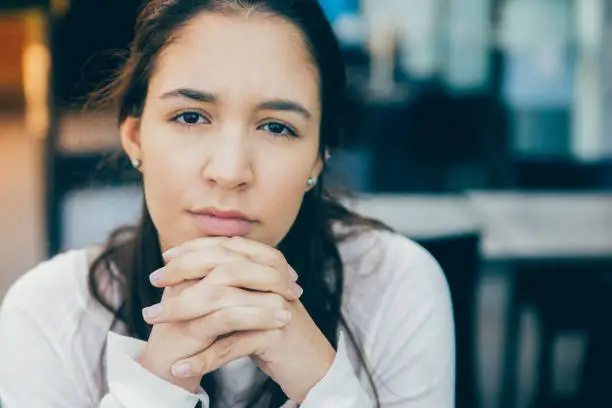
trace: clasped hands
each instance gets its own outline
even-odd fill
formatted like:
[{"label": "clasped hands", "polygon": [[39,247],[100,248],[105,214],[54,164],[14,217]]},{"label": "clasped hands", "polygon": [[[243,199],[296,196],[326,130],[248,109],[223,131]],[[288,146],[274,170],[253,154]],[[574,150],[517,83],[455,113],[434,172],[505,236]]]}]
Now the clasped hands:
[{"label": "clasped hands", "polygon": [[301,403],[309,392],[327,373],[335,357],[335,351],[299,300],[303,290],[296,283],[298,275],[288,264],[280,251],[267,245],[239,237],[207,237],[188,241],[164,253],[165,266],[150,274],[151,285],[165,289],[160,304],[143,309],[143,317],[153,327],[145,349],[138,360],[143,367],[163,379],[192,392],[197,392],[202,377],[234,360],[248,356],[269,376],[278,383],[291,400]]}]

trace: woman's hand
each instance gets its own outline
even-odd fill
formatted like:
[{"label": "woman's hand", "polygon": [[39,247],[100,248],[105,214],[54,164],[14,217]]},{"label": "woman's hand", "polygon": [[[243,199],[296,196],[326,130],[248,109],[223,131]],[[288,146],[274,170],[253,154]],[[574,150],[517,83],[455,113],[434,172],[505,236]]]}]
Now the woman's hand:
[{"label": "woman's hand", "polygon": [[259,367],[278,383],[292,400],[301,402],[310,390],[328,371],[336,354],[298,299],[302,291],[295,282],[297,276],[279,251],[266,245],[240,238],[203,238],[188,242],[166,253],[167,266],[151,274],[152,284],[165,289],[160,308],[154,318],[144,311],[145,319],[154,326],[145,352],[140,360],[145,367],[164,378],[191,391],[196,390],[203,375],[241,357],[252,356]]},{"label": "woman's hand", "polygon": [[[202,276],[209,275],[209,281],[219,274],[225,274],[230,269],[243,269],[244,257],[222,246],[223,238],[209,238],[204,241],[200,241],[199,250],[176,258],[151,276],[151,282],[160,287],[166,286],[160,304],[143,310],[144,319],[153,325],[145,350],[139,359],[141,365],[156,375],[191,392],[196,392],[199,385],[199,379],[194,377],[185,378],[175,376],[171,370],[172,366],[177,360],[197,354],[209,346],[219,337],[231,332],[246,330],[261,330],[279,328],[287,317],[287,310],[280,294],[268,292],[264,293],[249,292],[234,286],[212,284],[203,282]],[[295,284],[290,274],[269,273],[263,268],[259,268],[246,278],[255,283],[250,286],[259,286],[262,279],[292,300],[298,297],[289,289]],[[189,280],[178,282],[177,275],[192,276]],[[174,316],[174,322],[161,323],[168,320],[168,316]]]}]

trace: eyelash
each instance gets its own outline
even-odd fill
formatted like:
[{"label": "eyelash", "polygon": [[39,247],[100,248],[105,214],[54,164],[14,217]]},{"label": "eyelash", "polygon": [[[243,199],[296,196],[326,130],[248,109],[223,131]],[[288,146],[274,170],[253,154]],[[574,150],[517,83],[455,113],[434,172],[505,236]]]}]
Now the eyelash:
[{"label": "eyelash", "polygon": [[[210,121],[202,114],[198,112],[192,111],[186,111],[178,114],[171,118],[171,121],[180,125],[189,128],[201,124],[210,124]],[[287,133],[275,133],[268,131],[267,132],[274,136],[277,136],[289,138],[294,138],[298,137],[297,131],[292,127],[282,122],[275,120],[270,120],[258,126],[258,130],[264,126],[268,126],[272,124],[276,124],[282,126]],[[188,123],[184,121],[180,122],[180,119],[189,114],[195,114],[207,121],[203,123]]]},{"label": "eyelash", "polygon": [[182,126],[186,127],[190,127],[195,126],[203,123],[193,123],[181,122],[180,119],[189,114],[195,114],[202,118],[206,121],[207,125],[211,122],[204,115],[198,112],[192,111],[185,111],[178,114],[171,118],[171,121],[177,123]]},{"label": "eyelash", "polygon": [[276,120],[270,120],[257,127],[259,128],[258,129],[264,126],[268,126],[272,124],[276,124],[282,126],[287,133],[281,133],[283,134],[269,132],[268,130],[267,132],[274,136],[276,136],[288,138],[297,138],[298,134],[296,130],[290,126],[286,124]]}]

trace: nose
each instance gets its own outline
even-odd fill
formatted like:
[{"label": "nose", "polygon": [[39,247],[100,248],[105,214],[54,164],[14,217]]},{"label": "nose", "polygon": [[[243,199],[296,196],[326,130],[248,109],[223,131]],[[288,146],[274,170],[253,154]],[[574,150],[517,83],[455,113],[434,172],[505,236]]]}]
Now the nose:
[{"label": "nose", "polygon": [[240,188],[250,185],[254,181],[254,176],[252,158],[253,154],[252,150],[248,145],[248,139],[240,132],[228,132],[218,136],[211,143],[207,143],[206,161],[202,171],[203,178],[209,186],[229,190]]}]

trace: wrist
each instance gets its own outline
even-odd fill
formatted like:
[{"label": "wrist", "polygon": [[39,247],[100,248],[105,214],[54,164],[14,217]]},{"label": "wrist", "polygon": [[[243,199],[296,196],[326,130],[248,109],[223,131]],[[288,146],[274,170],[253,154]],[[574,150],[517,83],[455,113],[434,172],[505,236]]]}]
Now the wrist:
[{"label": "wrist", "polygon": [[[310,392],[327,374],[332,366],[336,356],[336,352],[326,340],[323,345],[316,354],[319,358],[312,358],[314,354],[310,354],[311,357],[305,361],[295,361],[299,366],[292,364],[292,368],[287,367],[292,373],[287,373],[289,381],[284,384],[280,384],[287,396],[293,401],[300,404],[304,401]],[[302,373],[297,377],[295,373]]]},{"label": "wrist", "polygon": [[174,376],[171,370],[171,366],[173,362],[164,362],[154,356],[148,348],[146,348],[137,359],[137,363],[143,367],[143,368],[156,376],[189,392],[194,393],[198,393],[200,385],[201,378],[197,377],[189,378],[178,378]]},{"label": "wrist", "polygon": [[332,346],[326,341],[325,344],[324,351],[321,355],[318,366],[312,370],[312,375],[309,379],[307,388],[302,392],[299,399],[299,403],[302,403],[307,396],[311,389],[315,387],[327,374],[330,370],[335,360],[336,356],[336,352]]}]

